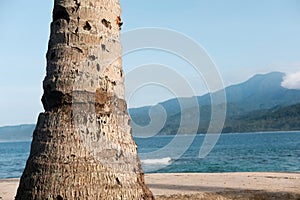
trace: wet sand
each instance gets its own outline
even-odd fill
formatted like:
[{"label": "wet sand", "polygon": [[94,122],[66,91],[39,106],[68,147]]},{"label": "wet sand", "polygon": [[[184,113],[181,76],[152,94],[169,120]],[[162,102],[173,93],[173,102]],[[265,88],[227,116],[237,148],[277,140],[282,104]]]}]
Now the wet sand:
[{"label": "wet sand", "polygon": [[[146,182],[158,200],[180,199],[184,200],[213,199],[225,200],[230,199],[285,199],[300,199],[300,173],[277,173],[261,172],[259,173],[240,172],[236,173],[190,173],[146,174]],[[17,190],[19,179],[4,179],[0,181],[0,200],[12,200]]]}]

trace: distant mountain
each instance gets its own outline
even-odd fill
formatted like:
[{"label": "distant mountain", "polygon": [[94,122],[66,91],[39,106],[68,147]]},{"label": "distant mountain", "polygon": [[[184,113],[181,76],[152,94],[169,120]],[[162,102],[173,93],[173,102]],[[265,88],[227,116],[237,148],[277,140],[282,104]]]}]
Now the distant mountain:
[{"label": "distant mountain", "polygon": [[15,126],[8,126],[0,127],[0,142],[7,142],[24,141],[30,141],[32,140],[32,136],[35,125],[19,125]]},{"label": "distant mountain", "polygon": [[[280,72],[272,72],[267,74],[262,74],[256,75],[244,82],[239,84],[230,86],[225,89],[227,100],[226,106],[227,110],[226,123],[230,123],[228,120],[240,121],[240,117],[249,115],[264,110],[264,112],[271,112],[272,108],[283,107],[295,104],[300,103],[300,90],[287,89],[281,86],[281,83],[285,74]],[[209,123],[211,115],[211,105],[211,99],[210,94],[207,94],[197,97],[198,104],[193,104],[191,98],[172,99],[158,104],[165,108],[167,115],[167,119],[165,125],[161,130],[161,134],[174,134],[179,126],[181,117],[182,115],[189,116],[188,113],[192,113],[199,106],[201,115],[200,118],[199,132],[205,132]],[[147,125],[150,121],[148,114],[150,107],[143,107],[141,108],[129,109],[129,112],[133,121],[140,125]],[[238,129],[231,126],[222,130],[225,132],[231,131],[238,132]],[[185,108],[181,109],[178,101],[185,102]],[[187,124],[187,127],[183,127],[185,134],[189,134],[189,128]],[[256,131],[257,129],[249,127],[243,131]],[[192,121],[196,117],[191,115],[189,120]],[[137,130],[133,127],[133,132],[137,134]],[[214,95],[218,96],[220,92],[216,92]],[[223,103],[216,106],[225,106]],[[287,126],[285,130],[291,130]],[[153,117],[155,117],[156,113],[153,113]]]},{"label": "distant mountain", "polygon": [[295,90],[284,88],[281,85],[283,78],[285,74],[278,72],[274,72],[263,75],[256,75],[247,81],[238,85],[233,86],[226,88],[227,102],[241,105],[248,110],[268,109],[278,105],[291,105],[300,102],[300,90]]},{"label": "distant mountain", "polygon": [[[225,89],[227,99],[227,103],[239,105],[239,107],[245,109],[245,111],[249,111],[261,109],[266,109],[271,108],[278,105],[291,105],[300,102],[300,90],[288,89],[281,86],[282,81],[285,74],[280,72],[272,72],[267,74],[259,74],[254,76],[248,80],[242,83],[235,85],[230,86]],[[199,105],[210,105],[210,94],[206,94],[206,95],[198,97]]]}]

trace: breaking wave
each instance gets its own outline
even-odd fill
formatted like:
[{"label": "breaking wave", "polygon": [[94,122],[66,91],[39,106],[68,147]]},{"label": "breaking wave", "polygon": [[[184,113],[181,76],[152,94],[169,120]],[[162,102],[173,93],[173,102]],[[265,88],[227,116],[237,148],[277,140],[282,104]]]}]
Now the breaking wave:
[{"label": "breaking wave", "polygon": [[149,159],[141,160],[142,164],[151,165],[157,164],[158,165],[167,165],[171,163],[172,159],[169,157],[164,157],[166,158],[153,159]]}]

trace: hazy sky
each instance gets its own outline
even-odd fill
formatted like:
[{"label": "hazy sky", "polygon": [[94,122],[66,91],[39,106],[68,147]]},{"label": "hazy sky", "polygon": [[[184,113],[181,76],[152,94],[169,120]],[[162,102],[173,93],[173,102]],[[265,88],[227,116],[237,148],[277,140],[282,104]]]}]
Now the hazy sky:
[{"label": "hazy sky", "polygon": [[[204,1],[200,0],[153,0],[149,1],[133,0],[121,0],[123,10],[122,19],[124,23],[121,32],[144,27],[160,27],[175,30],[191,38],[204,48],[216,65],[226,85],[242,82],[257,73],[265,73],[271,71],[280,71],[290,73],[291,80],[285,82],[286,86],[299,87],[300,65],[300,0],[262,0],[250,1],[228,0],[221,1],[213,0]],[[40,101],[42,93],[42,81],[45,75],[45,57],[49,34],[49,30],[53,1],[27,0],[1,0],[0,5],[0,23],[1,27],[0,36],[0,126],[5,125],[27,123],[35,123],[39,112],[43,111]],[[145,64],[154,63],[166,65],[189,80],[195,90],[195,94],[201,94],[207,90],[201,79],[193,73],[191,66],[177,57],[164,52],[147,50],[130,54],[124,57],[124,69],[126,73]],[[129,101],[129,105],[133,107],[152,103],[172,97],[171,93],[167,91],[168,87],[159,87],[154,85],[141,87]],[[172,76],[166,75],[166,79],[172,80]],[[175,85],[177,80],[173,80]]]}]

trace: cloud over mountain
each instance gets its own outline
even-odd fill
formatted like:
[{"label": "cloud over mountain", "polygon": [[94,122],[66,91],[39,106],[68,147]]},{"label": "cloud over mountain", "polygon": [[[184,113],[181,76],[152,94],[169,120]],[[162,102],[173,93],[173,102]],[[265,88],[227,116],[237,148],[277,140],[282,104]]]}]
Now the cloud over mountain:
[{"label": "cloud over mountain", "polygon": [[295,73],[289,74],[288,74],[284,77],[282,82],[281,85],[283,87],[290,89],[300,89],[300,71]]}]

